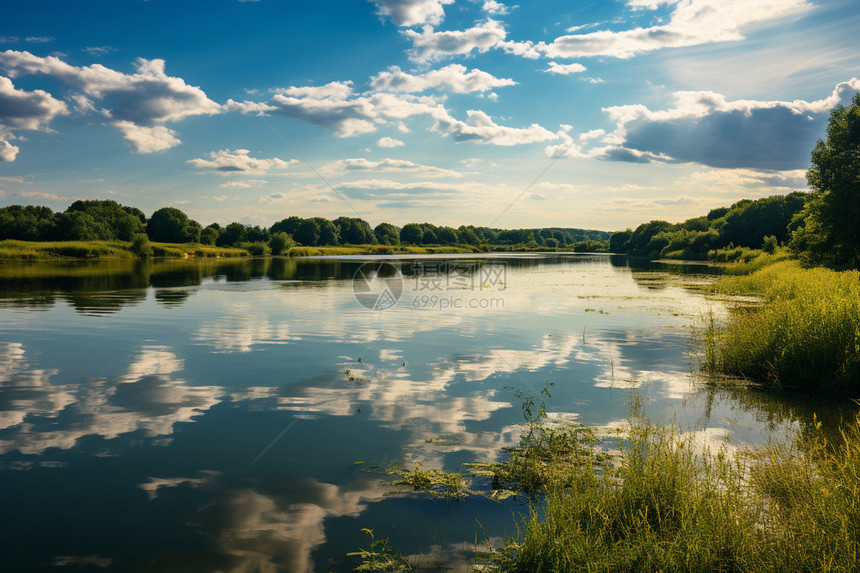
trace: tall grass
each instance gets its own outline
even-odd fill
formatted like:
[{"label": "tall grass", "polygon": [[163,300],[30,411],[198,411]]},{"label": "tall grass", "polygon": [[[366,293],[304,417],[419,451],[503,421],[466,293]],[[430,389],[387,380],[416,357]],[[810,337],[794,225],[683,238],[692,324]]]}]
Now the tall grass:
[{"label": "tall grass", "polygon": [[724,449],[714,452],[698,444],[675,426],[656,426],[642,418],[636,419],[619,435],[619,453],[614,463],[604,464],[601,471],[579,472],[580,479],[565,486],[550,486],[546,491],[545,505],[536,507],[524,523],[518,537],[509,541],[495,556],[490,569],[507,572],[640,571],[856,571],[860,566],[860,417],[846,427],[836,442],[828,442],[815,424],[790,446],[772,446],[760,451],[739,451],[730,457]]},{"label": "tall grass", "polygon": [[711,370],[739,376],[770,386],[799,388],[809,391],[833,391],[848,392],[860,389],[860,271],[837,272],[823,268],[804,269],[795,261],[784,260],[763,268],[750,275],[727,278],[716,285],[719,292],[734,294],[754,294],[761,297],[763,303],[759,307],[735,309],[726,327],[712,326],[707,334],[706,365]]}]

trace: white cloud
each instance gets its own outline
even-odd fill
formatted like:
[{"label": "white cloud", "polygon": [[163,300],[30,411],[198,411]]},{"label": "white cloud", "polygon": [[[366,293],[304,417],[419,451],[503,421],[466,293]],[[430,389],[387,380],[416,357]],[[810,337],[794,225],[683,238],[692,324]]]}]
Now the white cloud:
[{"label": "white cloud", "polygon": [[543,71],[562,75],[567,75],[584,72],[587,68],[581,64],[577,63],[565,64],[559,64],[553,61],[548,62],[549,67]]},{"label": "white cloud", "polygon": [[377,161],[373,161],[362,158],[351,158],[329,162],[322,167],[321,171],[334,174],[340,174],[348,172],[363,171],[390,172],[409,173],[417,176],[432,177],[450,177],[459,178],[463,175],[456,171],[420,164],[406,160],[387,158]]},{"label": "white cloud", "polygon": [[[676,3],[668,23],[664,25],[619,31],[602,30],[585,34],[567,35],[558,38],[549,44],[541,44],[539,49],[549,57],[562,58],[601,56],[628,58],[640,53],[666,48],[691,46],[709,43],[743,40],[742,30],[752,25],[796,14],[812,7],[806,0],[760,0],[756,2],[745,0],[681,0]],[[671,4],[657,0],[644,0],[628,3],[635,8],[655,8],[660,4]]]},{"label": "white cloud", "polygon": [[279,158],[263,159],[252,158],[248,149],[237,149],[233,151],[226,149],[209,153],[209,159],[198,158],[187,161],[199,169],[212,171],[219,175],[226,176],[237,174],[242,175],[262,175],[272,170],[285,169],[300,162],[296,160],[285,161]]},{"label": "white cloud", "polygon": [[408,52],[410,60],[421,63],[426,63],[457,55],[465,55],[475,51],[483,53],[496,46],[506,39],[506,33],[500,22],[488,18],[485,22],[464,30],[436,32],[431,26],[424,26],[422,31],[406,30],[401,32],[412,41],[413,46]]},{"label": "white cloud", "polygon": [[438,24],[444,19],[444,5],[453,4],[454,0],[369,0],[376,4],[380,15],[389,17],[394,24],[406,27],[424,24]]},{"label": "white cloud", "polygon": [[[221,113],[221,106],[209,99],[200,88],[187,85],[183,79],[166,75],[164,59],[149,60],[138,58],[135,63],[136,73],[125,74],[98,64],[82,67],[72,66],[53,56],[42,58],[29,53],[9,50],[0,54],[0,66],[6,68],[11,77],[27,74],[43,74],[56,78],[89,98],[91,111],[96,110],[124,135],[135,151],[144,153],[166,149],[181,143],[174,132],[164,127],[164,123],[177,121],[193,116]],[[104,108],[97,110],[91,101],[99,100]]]},{"label": "white cloud", "polygon": [[381,93],[366,95],[355,94],[351,82],[332,82],[322,86],[294,86],[278,90],[268,103],[246,102],[240,103],[229,100],[225,107],[230,110],[237,110],[244,113],[255,112],[272,112],[293,117],[321,127],[333,130],[338,137],[348,137],[376,131],[379,124],[407,118],[414,115],[444,113],[444,111],[435,99],[426,96],[422,97]]},{"label": "white cloud", "polygon": [[367,93],[355,93],[351,82],[332,82],[322,86],[294,86],[277,90],[269,102],[236,102],[230,99],[224,108],[243,112],[277,113],[298,119],[334,131],[337,137],[349,137],[377,131],[380,125],[396,123],[404,131],[403,119],[418,116],[429,116],[434,122],[430,130],[452,136],[455,140],[506,146],[555,139],[556,135],[536,124],[523,128],[512,128],[495,124],[485,112],[469,109],[467,122],[454,119],[440,102],[440,98],[383,92]]},{"label": "white cloud", "polygon": [[405,144],[403,141],[393,138],[385,136],[379,139],[377,143],[378,146],[384,148],[394,148],[404,146]]},{"label": "white cloud", "polygon": [[259,187],[268,183],[269,182],[265,180],[251,179],[244,180],[240,180],[230,181],[218,185],[223,188],[238,188],[243,189],[255,187]]},{"label": "white cloud", "polygon": [[468,110],[466,122],[457,120],[447,115],[438,118],[432,129],[435,131],[449,135],[457,141],[469,141],[480,144],[489,144],[507,146],[531,143],[557,139],[559,136],[535,123],[525,128],[516,128],[498,125],[485,112],[478,110]]},{"label": "white cloud", "polygon": [[160,125],[149,127],[139,125],[129,121],[117,121],[112,124],[119,130],[135,152],[140,153],[151,153],[164,150],[169,149],[181,143],[177,137],[177,133],[164,126]]},{"label": "white cloud", "polygon": [[517,83],[511,79],[499,78],[475,68],[468,72],[466,67],[458,64],[452,64],[437,70],[433,70],[423,74],[414,75],[404,72],[397,66],[393,66],[371,78],[371,85],[374,90],[381,91],[419,92],[431,89],[444,89],[456,93],[485,92],[498,87],[511,86]]},{"label": "white cloud", "polygon": [[483,4],[482,9],[489,14],[494,15],[507,15],[510,11],[510,7],[494,0],[485,0]]},{"label": "white cloud", "polygon": [[616,106],[604,109],[617,124],[615,132],[605,139],[606,143],[623,146],[622,153],[626,151],[684,162],[694,162],[716,167],[788,170],[808,167],[810,149],[823,133],[829,111],[840,104],[847,104],[860,89],[860,80],[853,78],[838,85],[828,98],[809,102],[803,100],[785,101],[729,100],[721,94],[705,91],[681,91],[673,94],[673,106],[664,110],[653,111],[643,105]]},{"label": "white cloud", "polygon": [[13,162],[20,149],[8,141],[16,138],[12,130],[30,130],[49,131],[49,125],[56,116],[67,114],[68,109],[65,103],[56,99],[50,94],[41,90],[35,90],[30,92],[16,89],[9,78],[0,76],[0,161]]},{"label": "white cloud", "polygon": [[676,4],[681,0],[627,0],[626,4],[634,10],[655,10],[662,5],[672,5]]}]

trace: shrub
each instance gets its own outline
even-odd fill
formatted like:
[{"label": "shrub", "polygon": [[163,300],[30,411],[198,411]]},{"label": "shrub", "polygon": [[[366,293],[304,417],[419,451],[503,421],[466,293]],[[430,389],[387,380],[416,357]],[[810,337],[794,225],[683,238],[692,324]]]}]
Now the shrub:
[{"label": "shrub", "polygon": [[146,234],[136,234],[133,239],[129,250],[135,255],[140,258],[145,258],[153,255],[153,248]]},{"label": "shrub", "polygon": [[280,255],[297,245],[292,236],[285,232],[280,232],[275,232],[269,241],[269,246],[273,255]]},{"label": "shrub", "polygon": [[271,255],[272,251],[267,243],[257,242],[252,243],[242,243],[239,247],[246,250],[253,256],[266,256]]}]

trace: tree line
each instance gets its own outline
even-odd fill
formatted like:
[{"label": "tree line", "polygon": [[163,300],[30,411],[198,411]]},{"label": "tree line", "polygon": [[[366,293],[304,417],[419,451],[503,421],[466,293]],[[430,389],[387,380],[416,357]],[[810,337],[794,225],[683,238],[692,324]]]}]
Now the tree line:
[{"label": "tree line", "polygon": [[0,208],[0,240],[52,241],[133,240],[143,238],[156,242],[171,243],[196,243],[219,246],[241,246],[267,244],[276,255],[295,245],[310,246],[364,245],[371,244],[394,245],[502,245],[555,248],[564,247],[596,251],[605,250],[610,233],[602,231],[565,228],[500,229],[464,225],[457,228],[426,223],[410,223],[400,227],[385,222],[374,227],[359,217],[341,217],[331,220],[321,217],[287,217],[269,227],[251,226],[236,222],[223,226],[215,222],[205,227],[175,207],[158,208],[148,219],[139,208],[124,206],[113,200],[80,200],[74,202],[63,212],[54,212],[49,207],[16,205]]}]

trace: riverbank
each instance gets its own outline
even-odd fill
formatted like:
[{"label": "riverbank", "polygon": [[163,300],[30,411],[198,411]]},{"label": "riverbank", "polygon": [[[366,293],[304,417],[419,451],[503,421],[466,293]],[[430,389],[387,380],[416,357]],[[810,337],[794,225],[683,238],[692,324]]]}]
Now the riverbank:
[{"label": "riverbank", "polygon": [[[48,261],[63,260],[134,259],[139,257],[133,250],[131,242],[114,240],[108,241],[68,241],[46,242],[6,240],[0,242],[0,261]],[[573,247],[552,249],[512,245],[487,245],[477,246],[467,245],[449,246],[369,245],[321,246],[315,247],[293,246],[280,255],[293,257],[312,256],[366,255],[477,253],[486,252],[582,252]],[[247,257],[271,256],[271,251],[265,243],[244,244],[239,247],[221,247],[196,243],[166,243],[150,242],[152,256],[172,258],[207,257]]]},{"label": "riverbank", "polygon": [[711,323],[705,332],[706,348],[705,367],[712,372],[739,377],[767,387],[793,389],[814,393],[833,392],[848,394],[860,391],[860,271],[836,271],[821,267],[805,268],[796,260],[777,254],[726,268],[727,274],[738,275],[724,278],[714,286],[716,292],[729,295],[751,295],[760,299],[760,304],[735,307],[726,325]]}]

